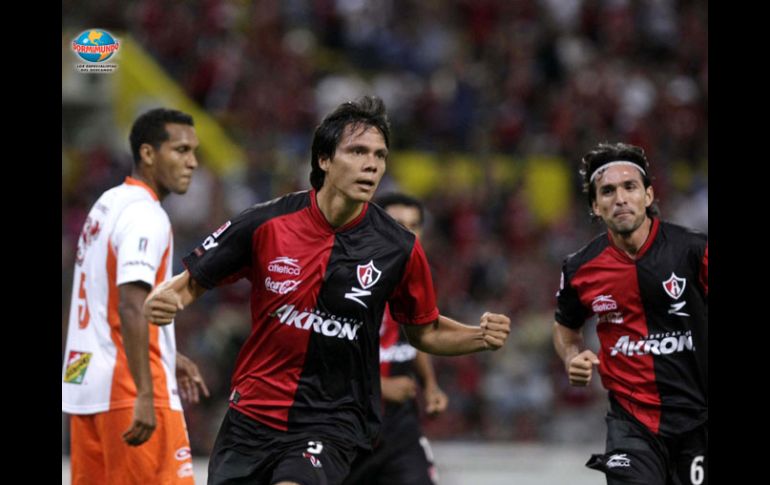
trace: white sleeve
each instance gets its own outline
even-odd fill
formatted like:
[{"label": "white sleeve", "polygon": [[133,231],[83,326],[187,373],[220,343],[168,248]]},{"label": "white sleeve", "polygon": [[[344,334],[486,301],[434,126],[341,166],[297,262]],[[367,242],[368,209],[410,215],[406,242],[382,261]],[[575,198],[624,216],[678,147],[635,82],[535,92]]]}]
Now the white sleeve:
[{"label": "white sleeve", "polygon": [[144,282],[155,287],[156,276],[169,245],[171,235],[170,224],[166,215],[153,203],[141,201],[132,204],[125,208],[119,217],[112,235],[112,243],[117,255],[117,272],[116,285],[138,281]]}]

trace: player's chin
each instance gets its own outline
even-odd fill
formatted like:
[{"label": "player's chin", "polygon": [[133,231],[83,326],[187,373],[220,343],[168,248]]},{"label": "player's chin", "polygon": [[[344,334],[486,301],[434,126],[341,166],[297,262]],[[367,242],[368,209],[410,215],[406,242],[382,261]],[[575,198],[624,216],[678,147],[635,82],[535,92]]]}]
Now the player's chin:
[{"label": "player's chin", "polygon": [[175,194],[182,195],[188,191],[191,184],[191,177],[185,176],[178,179],[175,184],[172,190]]},{"label": "player's chin", "polygon": [[350,198],[356,202],[362,203],[371,201],[374,195],[374,190],[369,192],[359,191],[354,191]]}]

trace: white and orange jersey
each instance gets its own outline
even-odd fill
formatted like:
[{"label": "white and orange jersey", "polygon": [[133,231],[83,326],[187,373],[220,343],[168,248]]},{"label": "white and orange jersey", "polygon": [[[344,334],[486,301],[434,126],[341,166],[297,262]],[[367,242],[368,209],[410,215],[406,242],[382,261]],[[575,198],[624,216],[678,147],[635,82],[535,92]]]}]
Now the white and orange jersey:
[{"label": "white and orange jersey", "polygon": [[[79,238],[62,379],[62,411],[73,414],[89,414],[134,406],[136,388],[130,372],[123,344],[118,308],[119,300],[118,286],[125,283],[142,282],[154,286],[171,278],[172,246],[173,238],[169,219],[151,188],[140,181],[127,176],[125,183],[105,192],[92,207]],[[181,410],[175,375],[176,352],[174,325],[160,326],[150,325],[150,362],[153,384],[155,406]]]}]

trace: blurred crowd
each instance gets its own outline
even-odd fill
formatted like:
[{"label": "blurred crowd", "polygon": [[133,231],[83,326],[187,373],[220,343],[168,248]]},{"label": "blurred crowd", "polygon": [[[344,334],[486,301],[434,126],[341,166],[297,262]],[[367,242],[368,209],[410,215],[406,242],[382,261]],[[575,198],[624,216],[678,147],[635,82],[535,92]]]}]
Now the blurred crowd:
[{"label": "blurred crowd", "polygon": [[[175,229],[175,273],[181,270],[180,258],[228,218],[251,204],[308,187],[310,140],[319,118],[340,102],[367,93],[384,98],[393,124],[392,151],[419,150],[437,153],[461,152],[481,161],[496,153],[524,157],[534,154],[558,157],[570,166],[574,196],[569,210],[546,224],[536,221],[520,186],[502,186],[491,176],[469,191],[443,186],[425,196],[428,216],[424,245],[433,269],[441,312],[471,324],[487,309],[509,314],[515,328],[505,351],[457,358],[434,358],[439,382],[451,399],[447,414],[424,421],[428,436],[435,439],[579,441],[601,424],[605,399],[598,385],[585,389],[570,388],[549,340],[561,260],[603,229],[590,220],[577,173],[579,157],[600,141],[624,141],[642,146],[648,155],[663,217],[707,232],[708,83],[707,2],[678,0],[329,0],[189,1],[163,0],[79,2],[63,1],[63,26],[74,29],[100,28],[130,32],[187,93],[211,114],[247,153],[246,168],[235,177],[221,178],[204,167],[196,172],[190,193],[182,197],[170,196],[165,203]],[[194,453],[208,453],[226,405],[230,375],[237,351],[249,331],[248,285],[242,282],[209,294],[177,318],[178,348],[199,363],[213,395],[205,403],[185,409]],[[62,217],[62,329],[66,329],[76,239],[88,209],[102,191],[121,182],[132,166],[128,149],[65,133],[63,128]],[[381,190],[399,190],[397,179],[385,178]]]}]

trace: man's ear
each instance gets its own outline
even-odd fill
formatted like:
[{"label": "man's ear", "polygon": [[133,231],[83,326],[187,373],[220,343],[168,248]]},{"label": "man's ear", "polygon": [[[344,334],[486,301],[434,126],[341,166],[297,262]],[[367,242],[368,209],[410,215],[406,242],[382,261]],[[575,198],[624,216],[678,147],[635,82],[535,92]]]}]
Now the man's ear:
[{"label": "man's ear", "polygon": [[319,163],[319,167],[322,171],[327,172],[328,172],[329,166],[331,162],[331,158],[327,156],[319,156],[318,163]]},{"label": "man's ear", "polygon": [[645,207],[650,207],[654,201],[654,191],[652,186],[650,186],[646,188],[645,193]]},{"label": "man's ear", "polygon": [[139,154],[141,159],[140,163],[143,163],[151,167],[154,163],[155,150],[153,146],[149,143],[145,143],[140,146],[139,150]]}]

